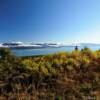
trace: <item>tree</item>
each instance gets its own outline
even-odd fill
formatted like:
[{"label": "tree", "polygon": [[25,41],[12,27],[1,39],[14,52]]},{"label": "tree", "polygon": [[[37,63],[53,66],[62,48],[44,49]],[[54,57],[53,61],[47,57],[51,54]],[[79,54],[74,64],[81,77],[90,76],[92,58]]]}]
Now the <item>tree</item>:
[{"label": "tree", "polygon": [[78,46],[75,46],[75,50],[78,50]]},{"label": "tree", "polygon": [[10,49],[6,48],[0,48],[0,58],[3,60],[8,59],[6,58],[10,58],[8,57],[12,55]]}]

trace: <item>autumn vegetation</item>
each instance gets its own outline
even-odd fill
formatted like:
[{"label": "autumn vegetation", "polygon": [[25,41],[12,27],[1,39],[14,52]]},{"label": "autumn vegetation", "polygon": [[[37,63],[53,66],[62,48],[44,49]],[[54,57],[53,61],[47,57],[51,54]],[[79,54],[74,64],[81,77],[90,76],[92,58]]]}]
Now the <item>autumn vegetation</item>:
[{"label": "autumn vegetation", "polygon": [[0,49],[0,100],[88,100],[88,98],[92,98],[94,100],[100,100],[100,99],[98,99],[100,95],[100,50],[94,51],[90,50],[89,48],[85,48],[81,50],[75,50],[71,52],[61,52],[53,54],[41,56],[34,57],[17,57],[11,53],[12,52],[8,49],[2,49],[4,48]]}]

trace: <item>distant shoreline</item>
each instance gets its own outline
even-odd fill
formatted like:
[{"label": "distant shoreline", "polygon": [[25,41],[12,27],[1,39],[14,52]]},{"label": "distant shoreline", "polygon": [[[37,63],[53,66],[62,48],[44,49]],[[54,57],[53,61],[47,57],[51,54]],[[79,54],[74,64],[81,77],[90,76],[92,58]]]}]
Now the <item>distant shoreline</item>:
[{"label": "distant shoreline", "polygon": [[[58,47],[0,47],[0,48],[4,48],[13,49],[47,49],[45,48],[49,49],[47,48],[51,49],[49,48],[55,48],[68,47],[76,47],[74,46],[60,46]],[[78,45],[78,47],[79,47],[79,46]]]}]

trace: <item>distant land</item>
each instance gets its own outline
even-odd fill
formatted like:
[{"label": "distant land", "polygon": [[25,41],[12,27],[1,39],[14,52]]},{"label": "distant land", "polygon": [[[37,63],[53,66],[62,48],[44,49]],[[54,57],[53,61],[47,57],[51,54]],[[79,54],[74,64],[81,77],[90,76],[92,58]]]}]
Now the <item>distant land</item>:
[{"label": "distant land", "polygon": [[100,44],[94,43],[81,43],[69,44],[55,43],[30,43],[16,42],[8,42],[4,43],[0,43],[0,48],[14,48],[19,49],[23,48],[24,50],[24,48],[28,49],[29,47],[29,49],[34,48],[56,48],[60,47],[73,46],[87,46],[85,47],[92,46],[100,46]]}]

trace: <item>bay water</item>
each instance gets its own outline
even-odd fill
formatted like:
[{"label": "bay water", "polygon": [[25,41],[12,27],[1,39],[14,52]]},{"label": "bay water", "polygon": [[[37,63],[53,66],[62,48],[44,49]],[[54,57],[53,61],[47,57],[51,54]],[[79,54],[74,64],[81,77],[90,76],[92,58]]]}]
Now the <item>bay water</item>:
[{"label": "bay water", "polygon": [[[67,52],[65,51],[69,52],[74,50],[75,48],[75,46],[68,46],[64,47],[52,48],[46,48],[32,49],[12,49],[13,54],[15,54],[17,56],[30,56],[43,55],[51,54],[59,52]],[[89,46],[87,47],[94,51],[95,50],[99,50],[100,48],[100,46]],[[80,50],[84,48],[84,46],[78,46],[78,50],[79,48]]]}]

